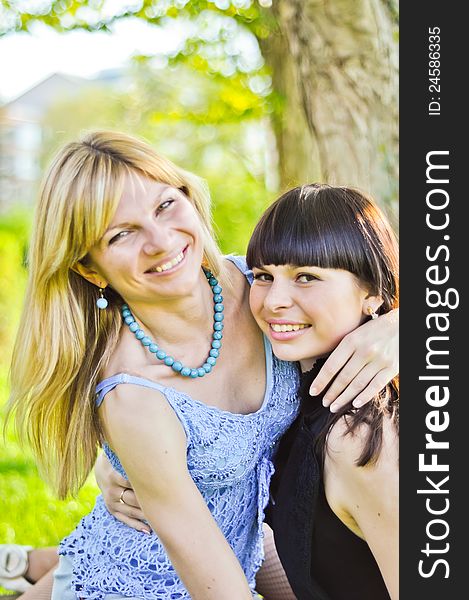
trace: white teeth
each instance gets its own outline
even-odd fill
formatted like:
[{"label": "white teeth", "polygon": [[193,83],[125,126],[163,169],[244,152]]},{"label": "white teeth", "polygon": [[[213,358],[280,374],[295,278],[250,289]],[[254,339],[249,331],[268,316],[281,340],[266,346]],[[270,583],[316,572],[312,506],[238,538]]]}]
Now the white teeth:
[{"label": "white teeth", "polygon": [[288,324],[270,324],[270,326],[274,332],[286,332],[297,331],[305,328],[309,326],[305,324],[294,324],[296,325]]},{"label": "white teeth", "polygon": [[181,253],[174,258],[174,259],[169,262],[155,268],[156,269],[151,269],[151,271],[162,272],[167,270],[173,267],[179,263],[181,262],[184,257],[184,253],[182,251]]}]

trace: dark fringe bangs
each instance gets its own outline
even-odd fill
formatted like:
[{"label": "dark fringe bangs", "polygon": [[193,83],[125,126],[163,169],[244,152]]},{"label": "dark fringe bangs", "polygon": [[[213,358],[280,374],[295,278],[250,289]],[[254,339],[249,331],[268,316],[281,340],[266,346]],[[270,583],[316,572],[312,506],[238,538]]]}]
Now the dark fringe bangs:
[{"label": "dark fringe bangs", "polygon": [[369,261],[369,243],[362,227],[357,228],[356,221],[361,218],[351,210],[344,210],[344,204],[341,200],[341,206],[336,206],[337,200],[323,189],[309,186],[288,191],[266,211],[256,227],[249,243],[246,258],[249,268],[260,267],[267,265],[317,266],[323,268],[338,268],[350,271],[360,277],[369,278],[370,274],[366,267]]}]

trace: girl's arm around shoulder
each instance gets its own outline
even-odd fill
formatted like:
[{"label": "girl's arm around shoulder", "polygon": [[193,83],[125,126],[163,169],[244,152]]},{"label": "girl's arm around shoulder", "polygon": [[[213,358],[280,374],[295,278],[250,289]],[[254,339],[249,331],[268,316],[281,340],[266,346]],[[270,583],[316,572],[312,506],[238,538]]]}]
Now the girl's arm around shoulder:
[{"label": "girl's arm around shoulder", "polygon": [[106,398],[101,410],[106,438],[118,456],[131,482],[144,514],[163,544],[173,565],[191,596],[195,600],[214,600],[224,596],[227,589],[233,590],[233,596],[240,600],[252,598],[246,578],[235,555],[218,527],[187,469],[186,447],[187,443],[184,430],[178,418],[162,394],[152,389],[127,384],[116,387]]},{"label": "girl's arm around shoulder", "polygon": [[377,461],[362,467],[357,466],[356,462],[361,453],[367,425],[363,424],[352,434],[345,434],[345,424],[341,419],[335,424],[328,437],[324,476],[327,501],[334,512],[353,532],[367,542],[377,562],[391,598],[397,600],[399,596],[398,556],[399,534],[399,517],[398,506],[399,484],[398,461],[398,436],[390,419],[386,417],[383,422],[383,445]]}]

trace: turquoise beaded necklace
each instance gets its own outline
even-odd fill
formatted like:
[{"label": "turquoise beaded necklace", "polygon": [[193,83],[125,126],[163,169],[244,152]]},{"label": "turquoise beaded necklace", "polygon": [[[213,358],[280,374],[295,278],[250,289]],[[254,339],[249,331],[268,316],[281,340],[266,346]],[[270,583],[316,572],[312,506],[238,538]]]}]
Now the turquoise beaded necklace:
[{"label": "turquoise beaded necklace", "polygon": [[185,366],[179,361],[170,356],[148,337],[145,333],[139,326],[126,303],[122,305],[122,314],[124,321],[128,326],[130,330],[141,343],[145,347],[167,366],[171,368],[177,373],[185,377],[197,378],[202,377],[211,372],[215,365],[221,349],[223,333],[222,335],[224,314],[223,313],[224,309],[222,292],[222,288],[218,281],[208,269],[203,268],[204,273],[213,292],[214,314],[213,332],[211,346],[208,357],[200,368],[192,368]]}]

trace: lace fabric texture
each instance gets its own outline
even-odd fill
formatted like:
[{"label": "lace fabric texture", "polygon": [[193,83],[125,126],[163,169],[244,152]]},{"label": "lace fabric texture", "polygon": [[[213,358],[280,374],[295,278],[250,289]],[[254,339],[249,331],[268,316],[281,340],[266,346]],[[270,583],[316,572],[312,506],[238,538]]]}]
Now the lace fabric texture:
[{"label": "lace fabric texture", "polygon": [[[122,373],[102,381],[97,388],[97,402],[101,403],[106,394],[117,385],[129,383],[155,388],[164,395],[183,425],[187,438],[187,458],[189,471],[218,525],[236,554],[252,589],[255,585],[255,575],[263,560],[262,537],[262,526],[264,511],[269,499],[269,483],[274,470],[272,460],[279,439],[296,417],[298,412],[298,373],[295,365],[277,360],[272,354],[270,345],[266,339],[267,387],[263,405],[257,412],[246,415],[231,413],[204,404],[179,391],[145,379]],[[73,588],[79,599],[98,600],[111,593],[137,597],[146,600],[191,599],[171,564],[162,544],[155,533],[148,535],[130,528],[113,517],[105,506],[102,496],[98,496],[95,507],[60,545],[59,553],[70,557],[74,565]],[[114,468],[122,475],[126,475],[118,458],[105,443],[104,450]],[[238,266],[243,266],[242,259],[236,257]]]}]

